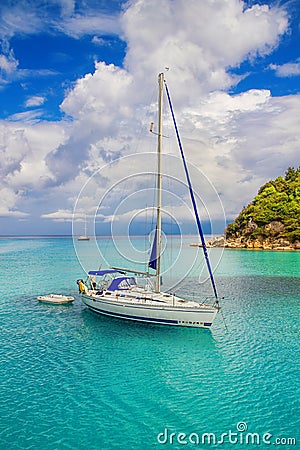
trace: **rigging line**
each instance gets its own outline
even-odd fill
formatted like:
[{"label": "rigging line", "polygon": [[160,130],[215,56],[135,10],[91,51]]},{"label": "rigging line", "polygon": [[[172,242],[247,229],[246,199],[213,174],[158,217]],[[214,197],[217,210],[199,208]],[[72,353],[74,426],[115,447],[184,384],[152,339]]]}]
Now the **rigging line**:
[{"label": "rigging line", "polygon": [[197,208],[194,193],[191,182],[185,157],[180,137],[177,125],[173,108],[169,92],[166,81],[165,82],[165,87],[168,100],[173,121],[176,133],[178,143],[181,155],[188,184],[192,203],[196,219],[198,229],[201,240],[203,250],[207,266],[209,272],[210,278],[216,300],[218,296],[212,270],[210,263],[206,246],[203,232]]},{"label": "rigging line", "polygon": [[[144,254],[146,257],[147,247],[147,237],[148,219],[148,207],[146,202],[145,216],[144,225]],[[146,273],[147,269],[147,262],[145,257],[144,259],[144,270]]]},{"label": "rigging line", "polygon": [[226,332],[228,332],[229,331],[225,320],[225,317],[224,317],[222,309],[220,309],[221,314],[225,328]]}]

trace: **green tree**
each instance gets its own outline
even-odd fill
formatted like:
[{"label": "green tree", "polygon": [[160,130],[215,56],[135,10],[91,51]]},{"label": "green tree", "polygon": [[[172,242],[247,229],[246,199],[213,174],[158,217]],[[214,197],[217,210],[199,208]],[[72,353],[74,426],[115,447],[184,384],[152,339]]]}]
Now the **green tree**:
[{"label": "green tree", "polygon": [[244,236],[251,239],[264,238],[272,236],[277,233],[277,237],[281,237],[292,242],[300,239],[300,168],[289,167],[285,173],[285,177],[279,176],[275,180],[271,180],[261,187],[254,199],[250,204],[243,209],[233,223],[229,224],[225,232],[227,238],[234,238]]}]

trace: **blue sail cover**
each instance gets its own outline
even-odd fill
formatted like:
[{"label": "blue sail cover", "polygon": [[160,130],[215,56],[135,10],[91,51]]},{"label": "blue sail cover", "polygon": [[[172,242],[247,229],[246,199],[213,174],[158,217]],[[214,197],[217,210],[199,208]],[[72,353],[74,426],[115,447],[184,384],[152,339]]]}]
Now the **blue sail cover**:
[{"label": "blue sail cover", "polygon": [[153,242],[152,247],[149,264],[148,265],[149,267],[155,270],[157,269],[157,229],[156,227],[155,234]]},{"label": "blue sail cover", "polygon": [[101,276],[103,276],[107,274],[116,273],[122,273],[118,270],[112,269],[104,269],[106,270],[90,271],[89,270],[88,275]]}]

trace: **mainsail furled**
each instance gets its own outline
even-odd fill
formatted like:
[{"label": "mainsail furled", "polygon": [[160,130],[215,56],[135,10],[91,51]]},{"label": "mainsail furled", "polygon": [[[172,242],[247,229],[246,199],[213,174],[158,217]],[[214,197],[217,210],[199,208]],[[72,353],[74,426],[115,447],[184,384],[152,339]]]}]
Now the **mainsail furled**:
[{"label": "mainsail furled", "polygon": [[153,269],[156,270],[157,268],[157,226],[156,228],[154,238],[152,245],[152,248],[149,262],[148,266]]}]

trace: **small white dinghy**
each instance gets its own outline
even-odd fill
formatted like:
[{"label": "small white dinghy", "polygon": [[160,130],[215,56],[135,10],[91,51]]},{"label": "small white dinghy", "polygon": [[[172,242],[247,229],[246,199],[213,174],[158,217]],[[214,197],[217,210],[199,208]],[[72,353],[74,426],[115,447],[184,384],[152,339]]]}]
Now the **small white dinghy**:
[{"label": "small white dinghy", "polygon": [[74,301],[74,297],[70,296],[66,296],[58,294],[47,294],[49,295],[42,296],[38,296],[37,299],[42,302],[48,303],[61,304],[69,303]]}]

